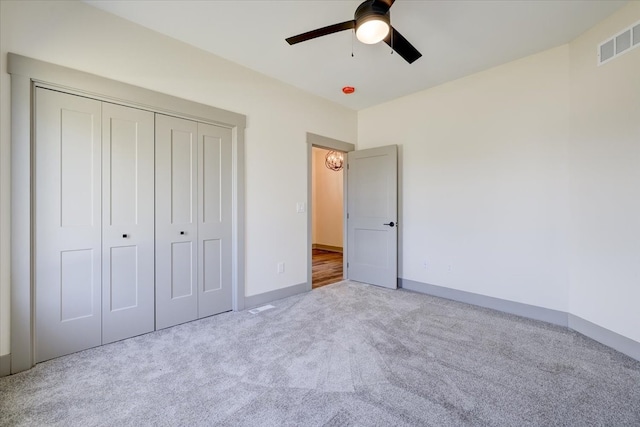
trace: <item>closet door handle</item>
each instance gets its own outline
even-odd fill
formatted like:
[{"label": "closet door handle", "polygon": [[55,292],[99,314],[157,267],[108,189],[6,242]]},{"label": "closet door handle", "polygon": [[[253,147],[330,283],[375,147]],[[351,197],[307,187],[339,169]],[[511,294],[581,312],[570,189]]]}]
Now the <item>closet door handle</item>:
[{"label": "closet door handle", "polygon": [[382,224],[387,226],[394,227],[395,225],[395,223],[392,221],[389,223]]},{"label": "closet door handle", "polygon": [[129,234],[123,234],[122,237],[124,238],[128,238],[129,236]]},{"label": "closet door handle", "polygon": [[180,231],[180,235],[185,235],[186,234],[185,231]]}]

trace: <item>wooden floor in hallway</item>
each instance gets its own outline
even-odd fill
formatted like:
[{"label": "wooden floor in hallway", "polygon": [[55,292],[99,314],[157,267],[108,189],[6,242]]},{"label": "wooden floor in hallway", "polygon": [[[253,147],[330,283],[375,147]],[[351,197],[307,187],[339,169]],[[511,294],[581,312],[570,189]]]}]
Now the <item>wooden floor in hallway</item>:
[{"label": "wooden floor in hallway", "polygon": [[318,249],[313,249],[312,254],[312,289],[338,282],[343,280],[343,253],[332,252]]}]

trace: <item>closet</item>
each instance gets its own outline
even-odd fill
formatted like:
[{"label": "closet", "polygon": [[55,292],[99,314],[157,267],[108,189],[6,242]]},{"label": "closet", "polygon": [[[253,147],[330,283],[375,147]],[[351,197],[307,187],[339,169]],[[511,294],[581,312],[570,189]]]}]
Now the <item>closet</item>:
[{"label": "closet", "polygon": [[38,362],[232,309],[231,266],[231,133],[230,129],[38,87],[35,91],[34,207],[35,358]]},{"label": "closet", "polygon": [[156,114],[156,328],[163,328],[230,310],[232,302],[231,286],[223,286],[231,281],[231,182],[231,129],[224,128],[174,117]]}]

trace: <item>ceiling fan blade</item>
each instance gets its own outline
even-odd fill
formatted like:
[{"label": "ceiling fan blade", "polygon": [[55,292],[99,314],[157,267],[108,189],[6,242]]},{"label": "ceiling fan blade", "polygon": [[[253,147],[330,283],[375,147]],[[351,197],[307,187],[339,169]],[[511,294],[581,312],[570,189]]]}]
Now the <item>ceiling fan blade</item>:
[{"label": "ceiling fan blade", "polygon": [[387,10],[384,10],[385,13],[390,9],[393,4],[395,0],[374,0],[375,3],[377,3],[385,8]]},{"label": "ceiling fan blade", "polygon": [[314,30],[294,36],[287,38],[286,41],[291,45],[334,33],[346,30],[355,28],[355,20],[352,20],[332,25]]},{"label": "ceiling fan blade", "polygon": [[419,59],[422,55],[409,41],[398,32],[395,28],[391,27],[389,34],[384,40],[386,44],[390,46],[390,47],[410,64]]}]

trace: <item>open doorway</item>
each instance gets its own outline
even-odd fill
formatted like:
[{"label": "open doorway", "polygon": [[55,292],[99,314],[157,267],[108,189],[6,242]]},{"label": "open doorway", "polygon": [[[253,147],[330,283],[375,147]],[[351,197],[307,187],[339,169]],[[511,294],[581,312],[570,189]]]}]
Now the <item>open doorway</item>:
[{"label": "open doorway", "polygon": [[312,289],[338,282],[343,280],[344,228],[343,218],[344,206],[344,180],[345,156],[343,152],[313,146],[312,151],[312,201],[311,205],[312,227]]},{"label": "open doorway", "polygon": [[[348,278],[346,256],[347,252],[346,225],[346,191],[348,175],[345,171],[347,167],[347,153],[356,149],[353,144],[307,132],[308,191],[307,196],[307,250],[307,285],[309,290]],[[342,169],[337,171],[328,169],[325,162],[328,151],[335,151],[341,153],[343,161]],[[325,218],[318,222],[326,207],[331,213],[331,217],[327,222]],[[327,198],[332,202],[328,206],[325,202],[324,208],[317,209],[318,203],[322,204]],[[318,188],[330,193],[318,197]],[[314,281],[312,272],[314,264],[315,257],[316,277]],[[320,178],[320,173],[328,179]],[[326,236],[328,229],[331,235]]]}]

